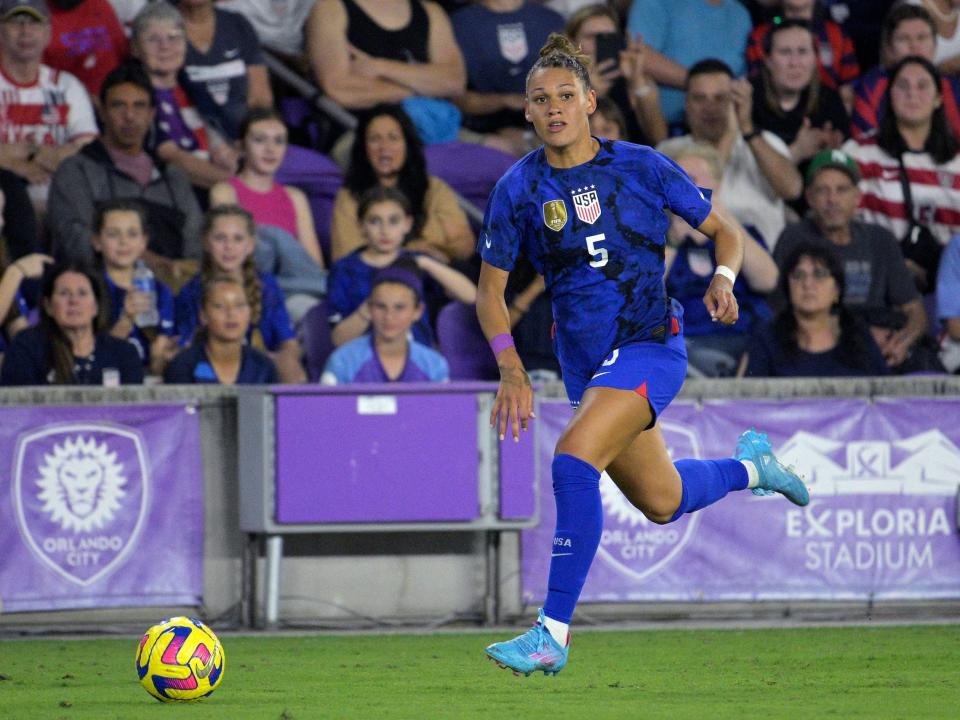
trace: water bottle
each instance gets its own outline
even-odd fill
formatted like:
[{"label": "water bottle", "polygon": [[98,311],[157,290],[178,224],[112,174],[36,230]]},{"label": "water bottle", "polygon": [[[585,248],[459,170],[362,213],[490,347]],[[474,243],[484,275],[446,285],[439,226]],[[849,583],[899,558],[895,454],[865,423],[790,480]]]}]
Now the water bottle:
[{"label": "water bottle", "polygon": [[135,316],[135,324],[139,327],[156,327],[159,323],[159,314],[157,308],[157,298],[155,276],[143,260],[138,260],[135,265],[132,283],[132,290],[147,294],[150,301],[149,309],[139,313]]}]

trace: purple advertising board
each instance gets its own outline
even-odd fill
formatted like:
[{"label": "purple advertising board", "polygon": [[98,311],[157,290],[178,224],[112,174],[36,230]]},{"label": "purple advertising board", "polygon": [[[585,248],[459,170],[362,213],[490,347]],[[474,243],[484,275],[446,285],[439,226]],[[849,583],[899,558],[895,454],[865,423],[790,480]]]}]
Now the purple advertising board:
[{"label": "purple advertising board", "polygon": [[0,408],[0,457],[7,459],[0,480],[0,597],[5,612],[152,605],[197,605],[201,602],[203,549],[203,487],[198,415],[191,405]]},{"label": "purple advertising board", "polygon": [[[626,500],[606,474],[600,480],[605,523],[600,546],[581,597],[585,602],[915,599],[960,598],[960,537],[957,532],[957,495],[960,478],[960,399],[927,398],[923,399],[825,399],[811,400],[674,402],[661,417],[660,425],[673,458],[731,457],[738,433],[753,426],[768,433],[778,456],[798,469],[810,488],[811,504],[800,509],[779,496],[759,497],[747,492],[732,493],[711,507],[664,526],[650,522]],[[555,517],[549,468],[554,445],[571,412],[565,403],[543,401],[538,415],[540,464],[540,526],[522,533],[522,593],[525,603],[536,604],[544,599]]]},{"label": "purple advertising board", "polygon": [[[282,523],[418,522],[469,521],[479,517],[477,437],[477,400],[473,393],[401,393],[368,395],[331,394],[279,396],[276,401],[276,521]],[[439,432],[439,428],[456,428],[456,432]]]}]

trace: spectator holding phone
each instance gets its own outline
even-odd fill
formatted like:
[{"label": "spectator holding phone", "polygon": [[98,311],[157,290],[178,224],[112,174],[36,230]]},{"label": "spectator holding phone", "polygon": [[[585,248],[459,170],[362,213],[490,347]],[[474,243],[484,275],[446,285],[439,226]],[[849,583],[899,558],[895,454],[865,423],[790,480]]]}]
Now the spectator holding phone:
[{"label": "spectator holding phone", "polygon": [[589,69],[591,84],[599,98],[609,97],[619,108],[627,122],[625,140],[653,145],[667,137],[667,127],[660,105],[660,95],[656,85],[646,73],[646,47],[638,36],[626,44],[619,28],[619,20],[612,8],[602,4],[594,4],[582,8],[571,15],[566,24],[565,33],[592,61]]}]

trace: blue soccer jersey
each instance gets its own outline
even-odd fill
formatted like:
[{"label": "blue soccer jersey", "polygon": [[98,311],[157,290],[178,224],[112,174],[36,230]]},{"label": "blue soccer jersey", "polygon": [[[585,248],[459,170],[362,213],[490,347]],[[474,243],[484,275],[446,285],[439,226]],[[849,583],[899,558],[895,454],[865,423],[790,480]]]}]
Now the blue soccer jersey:
[{"label": "blue soccer jersey", "polygon": [[543,275],[553,300],[558,358],[565,372],[590,374],[612,350],[632,341],[664,341],[670,329],[670,307],[663,283],[665,238],[669,223],[666,209],[680,216],[693,227],[699,227],[712,209],[707,191],[701,191],[673,161],[649,147],[600,139],[600,148],[594,159],[570,169],[551,168],[541,147],[520,160],[497,182],[488,205],[478,246],[483,261],[504,270],[512,270],[517,254],[522,252]]}]

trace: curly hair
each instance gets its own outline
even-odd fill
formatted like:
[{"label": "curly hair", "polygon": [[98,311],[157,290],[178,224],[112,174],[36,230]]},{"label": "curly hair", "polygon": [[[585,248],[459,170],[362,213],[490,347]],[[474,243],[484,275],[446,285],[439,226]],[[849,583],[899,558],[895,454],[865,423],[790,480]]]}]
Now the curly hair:
[{"label": "curly hair", "polygon": [[370,161],[366,145],[366,138],[369,127],[374,120],[383,117],[391,117],[399,124],[406,148],[404,162],[399,171],[396,185],[409,200],[414,221],[411,237],[418,236],[426,220],[424,201],[430,183],[422,142],[409,116],[400,106],[383,104],[375,107],[361,117],[351,151],[351,157],[344,181],[344,185],[355,199],[359,200],[365,191],[381,183]]}]

